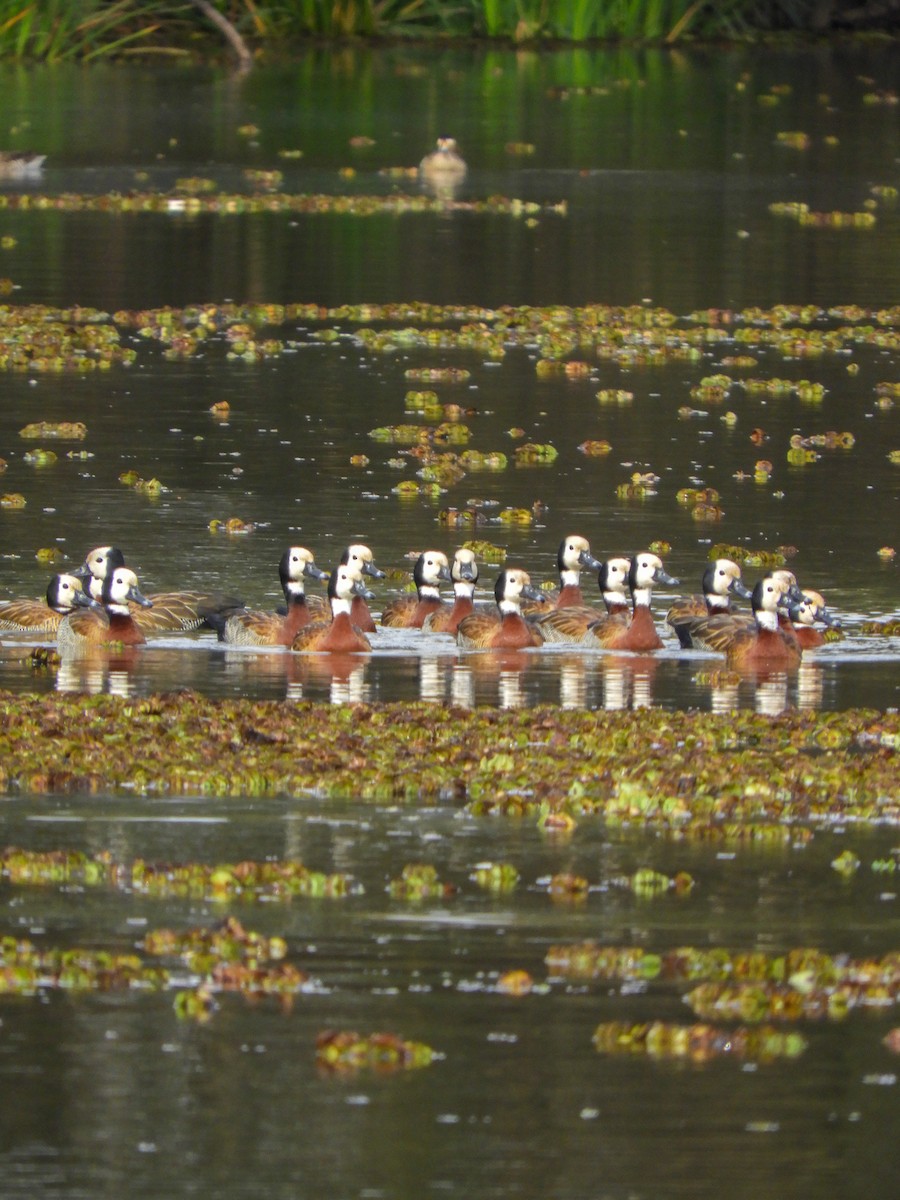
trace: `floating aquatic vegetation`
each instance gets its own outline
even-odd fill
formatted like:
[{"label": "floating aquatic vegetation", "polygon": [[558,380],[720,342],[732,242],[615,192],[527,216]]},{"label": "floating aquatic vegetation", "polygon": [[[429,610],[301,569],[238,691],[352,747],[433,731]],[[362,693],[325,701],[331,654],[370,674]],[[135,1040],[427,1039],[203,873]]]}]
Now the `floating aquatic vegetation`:
[{"label": "floating aquatic vegetation", "polygon": [[634,398],[634,394],[632,392],[620,389],[602,389],[596,393],[596,399],[603,405],[614,405],[625,406],[631,404]]},{"label": "floating aquatic vegetation", "polygon": [[0,852],[0,877],[17,886],[79,886],[83,888],[108,888],[158,897],[182,896],[203,897],[216,899],[271,900],[295,897],[338,898],[361,894],[363,888],[347,874],[325,874],[311,870],[297,860],[244,861],[237,863],[150,863],[140,858],[128,863],[117,862],[108,850],[89,855],[78,851],[63,850],[34,852],[10,845]]},{"label": "floating aquatic vegetation", "polygon": [[465,470],[474,472],[481,471],[501,471],[508,468],[508,457],[503,453],[498,451],[482,452],[474,450],[466,450],[459,458],[460,463]]},{"label": "floating aquatic vegetation", "polygon": [[813,211],[805,203],[789,202],[769,204],[769,212],[777,216],[784,216],[796,219],[801,226],[812,228],[837,229],[873,229],[878,222],[874,213],[867,211],[844,212],[840,211],[823,212]]},{"label": "floating aquatic vegetation", "polygon": [[[803,824],[900,823],[896,778],[900,713],[860,710],[823,714],[799,710],[773,718],[754,713],[584,712],[537,706],[522,712],[462,711],[428,703],[331,706],[206,699],[193,691],[126,701],[112,696],[21,696],[0,692],[0,787],[38,794],[127,790],[129,794],[354,796],[375,801],[454,794],[472,815],[540,815],[540,804],[551,802],[577,818],[600,816],[610,824],[673,830],[686,837],[768,823],[792,830]],[[109,755],[110,738],[127,738],[129,756]]]},{"label": "floating aquatic vegetation", "polygon": [[[900,636],[900,619],[890,619],[883,621],[866,621],[861,625],[860,630],[863,634],[886,637],[891,637]],[[893,557],[893,550],[890,556]]]},{"label": "floating aquatic vegetation", "polygon": [[183,192],[189,195],[197,195],[214,192],[217,186],[214,180],[206,177],[194,176],[188,177],[179,177],[175,183],[175,190],[179,192]]},{"label": "floating aquatic vegetation", "polygon": [[456,384],[468,382],[472,375],[468,370],[461,368],[411,368],[404,372],[405,378],[412,381]]},{"label": "floating aquatic vegetation", "polygon": [[349,1031],[326,1030],[319,1033],[316,1039],[316,1062],[318,1066],[332,1072],[344,1074],[367,1070],[384,1073],[422,1068],[432,1064],[436,1057],[434,1050],[428,1044],[404,1040],[393,1033],[376,1033],[365,1035]]},{"label": "floating aquatic vegetation", "polygon": [[587,899],[589,892],[589,883],[586,878],[569,872],[555,874],[550,878],[547,886],[548,894],[553,901],[559,903],[583,903]]},{"label": "floating aquatic vegetation", "polygon": [[481,199],[447,199],[418,194],[360,195],[311,194],[269,191],[254,194],[222,193],[184,194],[137,190],[102,194],[58,193],[53,195],[34,193],[9,193],[0,197],[0,209],[108,213],[122,215],[145,213],[236,215],[262,213],[335,214],[364,217],[386,214],[396,215],[453,212],[499,215],[522,219],[541,214],[567,215],[567,201],[546,204],[496,195]]},{"label": "floating aquatic vegetation", "polygon": [[495,987],[496,991],[502,994],[520,997],[531,994],[534,988],[534,980],[528,972],[522,969],[506,971],[498,977]]},{"label": "floating aquatic vegetation", "polygon": [[498,894],[505,894],[514,891],[518,884],[520,879],[519,871],[510,863],[501,863],[488,862],[478,864],[471,873],[470,879],[483,889]]},{"label": "floating aquatic vegetation", "polygon": [[793,149],[802,150],[806,150],[810,148],[812,144],[812,138],[807,133],[800,131],[780,131],[776,133],[776,140],[779,144]]},{"label": "floating aquatic vegetation", "polygon": [[275,191],[283,181],[283,173],[277,169],[245,168],[243,172],[244,176],[253,186],[271,191]]},{"label": "floating aquatic vegetation", "polygon": [[850,878],[855,875],[859,868],[860,864],[859,858],[850,850],[845,850],[834,859],[831,863],[832,868],[845,878]]},{"label": "floating aquatic vegetation", "polygon": [[687,994],[685,1000],[695,1013],[704,1020],[737,1020],[749,1022],[778,1020],[785,1021],[808,1020],[844,1020],[855,1007],[882,1009],[895,1005],[898,994],[896,980],[892,985],[842,983],[835,986],[812,986],[801,989],[777,983],[702,983]]},{"label": "floating aquatic vegetation", "polygon": [[19,431],[19,436],[26,439],[34,439],[46,437],[68,440],[76,440],[83,439],[87,433],[87,428],[83,422],[54,422],[40,421],[28,424]]},{"label": "floating aquatic vegetation", "polygon": [[357,467],[367,467],[371,461],[366,455],[357,454],[350,456],[349,461],[350,465]]},{"label": "floating aquatic vegetation", "polygon": [[520,466],[541,464],[546,465],[552,464],[558,458],[558,452],[555,447],[549,444],[525,443],[516,447],[514,452],[516,464]]},{"label": "floating aquatic vegetation", "polygon": [[656,1022],[630,1025],[624,1022],[604,1022],[596,1028],[592,1041],[597,1052],[608,1055],[643,1056],[658,1059],[687,1059],[696,1066],[724,1056],[754,1062],[771,1062],[779,1059],[799,1057],[807,1048],[807,1040],[797,1032],[782,1032],[768,1025],[754,1029],[743,1026],[726,1030],[707,1024],[681,1025],[668,1022]]},{"label": "floating aquatic vegetation", "polygon": [[38,467],[50,466],[54,464],[58,461],[58,457],[54,451],[39,448],[32,451],[26,452],[23,456],[23,461],[31,465]]},{"label": "floating aquatic vegetation", "polygon": [[895,548],[888,546],[883,546],[876,552],[879,558],[880,558],[884,561],[891,561],[895,558],[896,554]]},{"label": "floating aquatic vegetation", "polygon": [[900,983],[900,953],[893,951],[872,960],[852,959],[842,954],[830,955],[811,947],[793,948],[782,954],[772,954],[757,950],[730,953],[726,948],[684,946],[659,954],[639,946],[612,946],[589,942],[551,946],[544,959],[552,978],[580,981],[656,982],[677,985],[699,982],[781,984],[791,982],[796,989],[808,992],[841,986],[871,986],[896,990]]},{"label": "floating aquatic vegetation", "polygon": [[254,523],[247,522],[237,516],[223,520],[213,518],[208,525],[209,531],[213,533],[223,533],[228,535],[239,536],[254,532],[256,527]]},{"label": "floating aquatic vegetation", "polygon": [[498,512],[497,516],[497,520],[504,525],[528,527],[533,524],[534,518],[532,511],[524,508],[519,508],[505,507]]},{"label": "floating aquatic vegetation", "polygon": [[516,157],[526,157],[534,155],[536,148],[534,144],[525,142],[506,142],[504,149],[506,154]]},{"label": "floating aquatic vegetation", "polygon": [[479,560],[489,564],[500,565],[506,561],[507,552],[506,547],[499,546],[484,540],[470,540],[463,542],[463,547],[472,551]]},{"label": "floating aquatic vegetation", "polygon": [[36,551],[35,556],[36,560],[43,564],[55,564],[63,560],[63,552],[57,547],[49,547],[45,548],[40,548]]},{"label": "floating aquatic vegetation", "polygon": [[145,479],[132,469],[120,474],[118,478],[120,483],[142,494],[152,497],[157,497],[169,490],[157,478]]},{"label": "floating aquatic vegetation", "polygon": [[11,509],[23,509],[26,505],[26,499],[21,493],[7,493],[0,496],[0,507]]},{"label": "floating aquatic vegetation", "polygon": [[730,545],[723,543],[718,543],[710,547],[708,554],[708,558],[711,562],[718,558],[728,558],[742,565],[748,565],[769,568],[775,568],[785,565],[786,557],[782,550],[770,551]]},{"label": "floating aquatic vegetation", "polygon": [[676,499],[678,503],[686,506],[700,504],[716,505],[720,499],[720,494],[715,488],[707,487],[705,488],[682,488],[676,494]]},{"label": "floating aquatic vegetation", "polygon": [[605,440],[589,440],[581,443],[578,447],[579,451],[589,457],[601,457],[605,456],[611,452],[612,448],[611,444]]},{"label": "floating aquatic vegetation", "polygon": [[390,881],[387,890],[391,898],[416,901],[427,899],[448,899],[457,892],[455,886],[440,880],[435,867],[429,864],[408,864],[402,869],[400,878]]},{"label": "floating aquatic vegetation", "polygon": [[694,880],[690,874],[682,871],[671,877],[650,868],[640,868],[630,876],[616,877],[612,882],[617,886],[625,888],[644,898],[656,897],[670,891],[678,895],[686,895],[694,888]]}]

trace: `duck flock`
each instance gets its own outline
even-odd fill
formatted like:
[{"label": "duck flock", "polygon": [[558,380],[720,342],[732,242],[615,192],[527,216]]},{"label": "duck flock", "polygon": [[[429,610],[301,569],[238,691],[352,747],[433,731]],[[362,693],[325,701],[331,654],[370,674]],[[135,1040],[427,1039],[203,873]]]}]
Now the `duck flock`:
[{"label": "duck flock", "polygon": [[[45,602],[25,599],[0,603],[0,627],[54,636],[61,659],[140,646],[152,635],[208,627],[226,644],[253,647],[283,647],[292,652],[350,653],[371,651],[377,627],[368,604],[377,598],[366,582],[385,579],[368,546],[353,543],[330,573],[318,568],[310,550],[294,545],[283,553],[278,569],[286,605],[274,612],[248,609],[238,597],[199,591],[176,591],[145,597],[120,548],[105,545],[91,550],[79,569],[52,577]],[[479,572],[475,554],[468,547],[457,550],[451,562],[443,552],[431,549],[418,556],[413,573],[415,592],[386,601],[380,616],[381,626],[451,635],[464,650],[516,650],[564,642],[594,649],[650,653],[664,647],[650,608],[656,585],[678,586],[654,552],[597,560],[584,536],[568,535],[560,544],[557,557],[559,588],[552,594],[534,586],[526,570],[505,566],[496,578],[493,607],[474,604]],[[730,667],[795,667],[805,650],[821,645],[826,638],[818,626],[839,627],[820,594],[799,588],[793,573],[782,569],[769,573],[748,590],[737,563],[723,557],[709,563],[702,577],[702,593],[676,600],[664,618],[684,648],[699,647],[724,655]],[[581,585],[583,572],[597,572],[600,595],[598,605],[586,604]],[[306,594],[306,580],[327,581],[327,597]],[[734,597],[750,601],[750,611],[733,611]],[[453,600],[441,598],[441,585],[452,586]]]}]

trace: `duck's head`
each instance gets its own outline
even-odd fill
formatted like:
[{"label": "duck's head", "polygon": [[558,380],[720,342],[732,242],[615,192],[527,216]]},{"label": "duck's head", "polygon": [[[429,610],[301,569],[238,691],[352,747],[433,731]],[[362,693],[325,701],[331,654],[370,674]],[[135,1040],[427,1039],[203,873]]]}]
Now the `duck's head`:
[{"label": "duck's head", "polygon": [[522,599],[540,601],[544,599],[539,590],[532,585],[528,573],[518,568],[506,568],[499,576],[495,585],[495,599],[502,614],[519,612]]},{"label": "duck's head", "polygon": [[469,548],[461,548],[456,550],[451,568],[451,576],[454,582],[468,582],[474,585],[478,578],[478,567],[475,553]]},{"label": "duck's head", "polygon": [[445,554],[438,551],[426,551],[420,555],[415,564],[413,575],[417,587],[427,586],[436,587],[441,581],[450,582],[451,576],[449,562]]},{"label": "duck's head", "polygon": [[284,552],[279,565],[279,572],[282,586],[286,594],[292,592],[303,593],[303,577],[318,579],[327,578],[328,573],[322,570],[315,564],[312,552],[305,548],[297,546],[293,546]]},{"label": "duck's head", "polygon": [[148,609],[153,606],[151,601],[140,592],[137,575],[127,567],[118,567],[105,578],[101,595],[101,601],[108,611],[127,613],[130,601]]},{"label": "duck's head", "polygon": [[89,577],[102,581],[106,579],[110,572],[125,565],[125,557],[120,548],[112,545],[97,546],[89,551],[82,565],[71,572],[77,577],[83,579]]},{"label": "duck's head", "polygon": [[449,136],[441,136],[437,138],[436,145],[437,152],[444,154],[458,154],[458,148],[456,139]]},{"label": "duck's head", "polygon": [[609,594],[611,598],[626,597],[628,591],[631,560],[623,557],[614,557],[601,564],[598,576],[598,584],[601,592],[605,596]]},{"label": "duck's head", "polygon": [[780,571],[766,576],[758,582],[753,589],[751,597],[751,605],[758,624],[763,628],[773,630],[777,628],[779,608],[788,604],[791,585]]},{"label": "duck's head", "polygon": [[[589,543],[585,538],[579,535],[569,535],[559,545],[557,557],[557,564],[561,579],[565,582],[577,583],[579,571],[583,569],[594,570],[600,570],[602,566],[601,562],[592,555]],[[564,577],[570,572],[575,576],[568,580]]]},{"label": "duck's head", "polygon": [[655,585],[660,584],[674,586],[678,584],[679,580],[671,576],[665,571],[661,559],[656,555],[649,552],[644,552],[634,556],[631,560],[629,574],[629,587],[635,600],[644,600],[649,603],[649,595]]},{"label": "duck's head", "polygon": [[726,558],[718,558],[708,565],[703,575],[702,586],[704,594],[724,597],[730,594],[736,595],[744,599],[750,599],[752,591],[744,585],[741,578],[741,567],[735,562]]},{"label": "duck's head", "polygon": [[771,576],[783,582],[786,586],[785,597],[783,602],[787,604],[794,603],[801,603],[803,599],[803,593],[800,589],[795,575],[793,572],[784,568],[780,568],[770,572]]},{"label": "duck's head", "polygon": [[[819,621],[830,628],[841,629],[841,621],[832,614],[827,608],[824,597],[819,593],[810,589],[802,589],[803,600],[798,604],[792,604],[790,610],[792,621],[799,624],[813,624]],[[797,610],[798,616],[793,615]]]},{"label": "duck's head", "polygon": [[380,579],[385,577],[385,572],[374,566],[374,556],[370,548],[362,544],[351,544],[344,552],[340,560],[342,565],[348,565],[354,567],[361,572],[374,578]]},{"label": "duck's head", "polygon": [[328,595],[332,600],[349,601],[358,596],[366,600],[371,600],[375,598],[375,594],[367,589],[362,572],[350,564],[341,564],[330,575],[328,587]]},{"label": "duck's head", "polygon": [[53,611],[63,614],[68,613],[80,607],[101,607],[83,589],[81,579],[73,573],[61,573],[53,576],[48,587],[46,595],[47,604]]}]

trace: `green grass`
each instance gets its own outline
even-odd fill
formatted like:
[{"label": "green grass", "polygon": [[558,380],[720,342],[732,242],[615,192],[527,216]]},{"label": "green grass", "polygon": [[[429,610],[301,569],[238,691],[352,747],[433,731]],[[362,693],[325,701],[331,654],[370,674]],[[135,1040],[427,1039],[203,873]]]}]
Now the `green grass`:
[{"label": "green grass", "polygon": [[[544,39],[673,42],[687,36],[740,36],[775,27],[803,29],[812,21],[816,6],[809,0],[480,0],[215,0],[215,6],[253,48],[277,47],[312,36],[329,39],[382,36],[477,36],[520,42]],[[221,34],[191,0],[0,0],[0,58],[52,61],[85,60],[143,50],[183,50],[187,44],[206,50],[220,45]]]}]

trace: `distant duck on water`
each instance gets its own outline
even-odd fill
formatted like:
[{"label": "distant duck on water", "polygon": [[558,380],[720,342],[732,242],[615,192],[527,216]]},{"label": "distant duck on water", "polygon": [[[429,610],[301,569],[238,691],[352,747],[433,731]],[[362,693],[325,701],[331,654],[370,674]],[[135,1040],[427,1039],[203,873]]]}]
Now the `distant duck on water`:
[{"label": "distant duck on water", "polygon": [[0,151],[0,181],[7,181],[26,180],[38,177],[42,168],[47,155],[28,152]]},{"label": "distant duck on water", "polygon": [[461,182],[467,172],[467,164],[458,152],[456,139],[446,136],[437,138],[436,149],[425,156],[420,162],[419,171],[422,178],[434,183],[452,184]]}]

